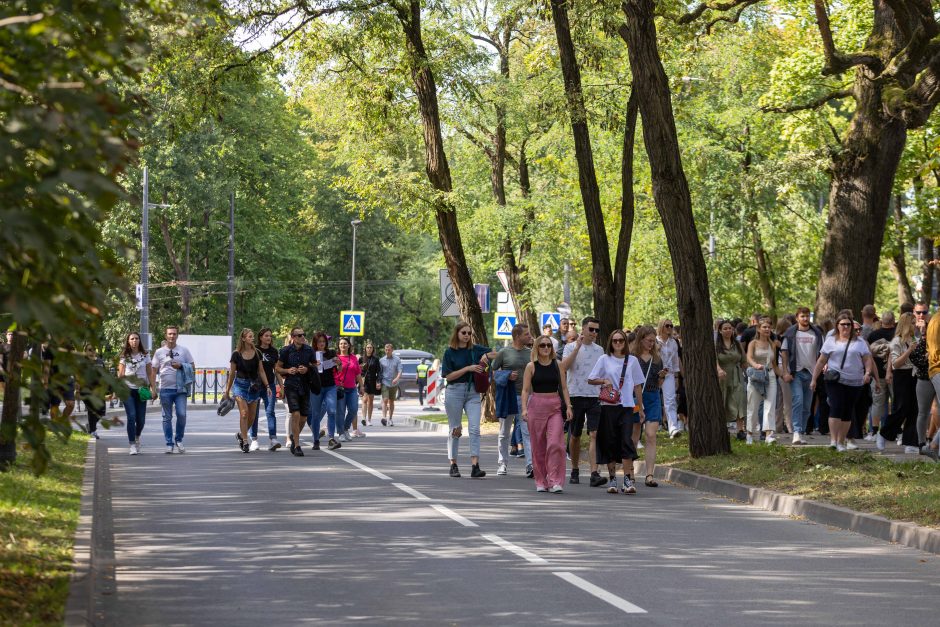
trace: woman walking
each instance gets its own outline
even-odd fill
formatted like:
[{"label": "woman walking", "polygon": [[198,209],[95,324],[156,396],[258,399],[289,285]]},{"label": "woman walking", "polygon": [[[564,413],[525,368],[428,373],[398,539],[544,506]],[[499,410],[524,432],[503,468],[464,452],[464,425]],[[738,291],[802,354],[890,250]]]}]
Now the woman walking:
[{"label": "woman walking", "polygon": [[562,493],[566,466],[563,423],[572,421],[571,403],[561,365],[557,359],[550,336],[539,336],[531,353],[531,362],[524,367],[521,416],[528,425],[534,476],[537,492]]},{"label": "woman walking", "polygon": [[660,386],[665,376],[656,338],[656,330],[651,326],[642,326],[637,329],[631,352],[637,359],[644,374],[642,388],[642,406],[645,412],[645,422],[638,412],[633,413],[632,437],[635,448],[639,443],[641,435],[645,430],[645,446],[644,450],[645,466],[645,485],[649,487],[659,487],[654,477],[657,447],[657,434],[662,422],[662,405],[660,393]]},{"label": "woman walking", "polygon": [[679,354],[680,350],[678,342],[674,336],[674,325],[670,319],[661,319],[657,327],[657,340],[665,374],[663,378],[662,391],[663,400],[670,438],[675,438],[681,435],[683,428],[679,421],[678,410],[677,376],[681,371],[681,362]]},{"label": "woman walking", "polygon": [[375,348],[373,342],[367,342],[363,350],[363,355],[359,362],[363,380],[363,418],[361,424],[365,426],[372,426],[372,418],[375,395],[381,394],[381,388],[382,372],[380,360],[375,354]]},{"label": "woman walking", "polygon": [[902,443],[906,453],[917,453],[919,449],[917,426],[918,405],[916,390],[917,380],[914,374],[914,365],[910,358],[915,347],[913,317],[912,313],[905,313],[900,316],[894,336],[890,343],[890,349],[887,365],[885,380],[888,385],[892,385],[893,395],[893,410],[875,436],[876,448],[884,451],[886,440],[894,441],[903,425]]},{"label": "woman walking", "polygon": [[318,393],[311,392],[310,398],[311,402],[308,423],[313,433],[314,441],[313,450],[320,450],[321,425],[323,414],[327,415],[328,450],[341,449],[341,444],[337,438],[343,430],[338,427],[336,411],[337,405],[337,390],[335,376],[337,369],[336,353],[328,347],[329,338],[324,331],[319,331],[314,334],[313,343],[317,372],[315,376],[319,377],[320,389]]},{"label": "woman walking", "polygon": [[140,335],[136,332],[131,332],[126,337],[124,347],[119,358],[118,376],[129,388],[130,394],[124,403],[124,407],[127,419],[126,424],[127,434],[130,447],[130,455],[138,455],[140,451],[140,437],[144,427],[146,414],[146,400],[153,397],[152,391],[156,389],[155,374],[152,368],[147,350],[142,346]]},{"label": "woman walking", "polygon": [[[771,320],[765,317],[759,320],[755,338],[748,345],[746,358],[748,365],[747,409],[748,431],[746,443],[752,444],[756,435],[759,440],[761,428],[766,434],[765,444],[772,444],[776,442],[774,435],[775,425],[776,385],[778,370],[775,345],[771,338]],[[763,411],[761,416],[761,403],[763,403]]]},{"label": "woman walking", "polygon": [[726,422],[735,422],[737,429],[737,439],[745,441],[746,435],[744,426],[745,406],[745,401],[743,375],[743,368],[746,361],[743,349],[735,336],[735,328],[731,321],[725,320],[719,323],[716,341],[717,371],[722,394]]},{"label": "woman walking", "polygon": [[[270,328],[264,327],[258,333],[258,348],[268,385],[267,387],[268,393],[260,396],[265,408],[269,439],[269,450],[273,452],[279,449],[281,445],[277,438],[275,408],[277,400],[277,375],[275,371],[275,365],[279,357],[279,352],[273,345],[273,335]],[[257,440],[260,405],[257,405],[250,432],[251,437],[250,450],[253,451],[259,448]]]},{"label": "woman walking", "polygon": [[460,438],[462,434],[462,416],[466,412],[470,439],[471,478],[482,478],[487,474],[479,467],[481,402],[480,393],[476,391],[472,374],[485,372],[490,359],[496,355],[489,347],[473,344],[471,338],[471,329],[468,323],[460,321],[455,327],[442,360],[442,373],[447,383],[445,405],[450,433],[448,439],[448,457],[450,464],[450,477],[461,477],[457,463]]},{"label": "woman walking", "polygon": [[827,338],[824,343],[814,371],[811,388],[815,390],[818,378],[824,367],[829,366],[825,378],[825,385],[829,408],[829,417],[830,447],[842,452],[846,450],[846,438],[853,419],[855,405],[863,387],[869,385],[875,368],[867,343],[854,333],[852,315],[844,312],[839,314],[836,321],[835,334]]},{"label": "woman walking", "polygon": [[[346,338],[341,338],[338,343],[339,353],[338,357],[340,370],[337,377],[338,385],[343,389],[342,398],[338,398],[337,407],[337,421],[339,430],[341,425],[343,439],[350,442],[353,437],[365,437],[364,433],[358,428],[359,424],[357,419],[359,398],[362,388],[362,382],[361,369],[357,358],[352,353],[350,341]],[[355,427],[351,434],[349,430]]]},{"label": "woman walking", "polygon": [[261,356],[254,342],[254,332],[250,329],[246,328],[241,331],[236,349],[230,359],[230,370],[224,397],[229,397],[233,389],[240,416],[240,429],[235,435],[241,450],[247,454],[250,450],[249,435],[248,431],[255,418],[259,400],[262,394],[266,394],[269,386],[265,371],[261,364]]},{"label": "woman walking", "polygon": [[[632,436],[634,408],[639,411],[641,423],[645,421],[645,413],[642,403],[643,374],[638,360],[627,352],[627,334],[618,328],[609,335],[605,355],[599,358],[588,378],[588,384],[602,386],[600,393],[601,411],[596,439],[597,465],[607,465],[609,476],[607,492],[613,494],[621,491],[625,494],[636,494],[636,489],[633,474],[633,463],[638,457]],[[616,470],[618,462],[623,465],[624,476],[622,488],[618,490]]]}]

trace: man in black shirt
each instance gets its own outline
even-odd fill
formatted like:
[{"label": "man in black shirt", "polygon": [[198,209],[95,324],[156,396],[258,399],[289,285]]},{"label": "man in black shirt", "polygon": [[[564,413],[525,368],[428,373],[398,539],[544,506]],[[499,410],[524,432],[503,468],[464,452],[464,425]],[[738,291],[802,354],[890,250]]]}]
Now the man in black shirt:
[{"label": "man in black shirt", "polygon": [[305,343],[305,332],[301,327],[296,327],[291,330],[291,344],[281,349],[275,368],[276,372],[284,378],[283,395],[291,417],[289,435],[291,453],[296,456],[303,456],[299,436],[307,415],[309,406],[309,371],[314,368],[313,364],[315,356],[312,348]]}]

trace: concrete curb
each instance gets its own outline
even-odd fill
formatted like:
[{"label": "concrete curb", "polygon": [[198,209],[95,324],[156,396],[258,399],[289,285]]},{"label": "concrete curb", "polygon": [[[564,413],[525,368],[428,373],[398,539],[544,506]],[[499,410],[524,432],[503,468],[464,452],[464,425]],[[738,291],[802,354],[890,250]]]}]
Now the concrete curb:
[{"label": "concrete curb", "polygon": [[404,425],[412,426],[419,430],[440,433],[447,433],[449,430],[448,425],[429,421],[423,419],[419,416],[402,416],[400,417],[396,417],[394,420]]},{"label": "concrete curb", "polygon": [[79,527],[76,532],[76,564],[71,583],[64,624],[68,626],[105,625],[105,605],[116,590],[113,524],[111,505],[110,467],[107,447],[98,440],[92,439],[89,444],[89,454],[86,459]]},{"label": "concrete curb", "polygon": [[64,625],[89,625],[90,606],[92,601],[91,579],[90,575],[91,565],[91,551],[95,486],[95,473],[96,439],[90,438],[87,445],[81,492],[79,520],[75,532],[73,547],[73,570],[70,579],[69,594],[66,603]]},{"label": "concrete curb", "polygon": [[690,471],[664,466],[656,466],[655,477],[686,487],[715,494],[737,501],[753,505],[772,512],[790,516],[798,516],[813,522],[851,531],[881,540],[900,544],[931,553],[940,554],[940,531],[905,522],[894,521],[877,515],[859,512],[831,504],[715,478]]}]

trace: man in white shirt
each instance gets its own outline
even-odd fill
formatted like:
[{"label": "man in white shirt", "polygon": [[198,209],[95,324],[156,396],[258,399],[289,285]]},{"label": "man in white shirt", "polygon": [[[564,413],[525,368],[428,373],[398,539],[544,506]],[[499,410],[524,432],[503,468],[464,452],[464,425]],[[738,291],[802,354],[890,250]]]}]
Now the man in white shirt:
[{"label": "man in white shirt", "polygon": [[[195,370],[194,360],[190,352],[186,347],[177,345],[178,327],[169,325],[165,331],[166,345],[154,352],[151,364],[158,377],[160,386],[159,395],[163,417],[163,426],[166,443],[166,453],[172,454],[175,448],[180,454],[185,452],[183,441],[185,431],[187,392],[186,388],[179,389],[177,381],[177,372],[187,363]],[[176,432],[174,438],[173,419],[174,408],[176,413]]]},{"label": "man in white shirt", "polygon": [[813,373],[823,342],[822,330],[810,324],[810,310],[806,307],[799,307],[796,311],[797,324],[793,325],[783,334],[780,352],[784,382],[790,385],[792,402],[791,419],[793,427],[793,444],[800,445],[805,443],[803,436],[807,431],[807,424],[810,414],[813,394],[810,388]]},{"label": "man in white shirt", "polygon": [[573,419],[569,426],[569,450],[572,468],[569,481],[573,484],[579,483],[580,440],[585,423],[590,437],[589,460],[591,472],[591,487],[598,487],[607,484],[598,471],[595,448],[600,412],[600,406],[598,397],[599,386],[588,384],[588,377],[604,351],[595,341],[600,328],[598,319],[588,316],[582,320],[581,332],[577,340],[565,346],[562,364],[567,374],[567,384],[572,405]]}]

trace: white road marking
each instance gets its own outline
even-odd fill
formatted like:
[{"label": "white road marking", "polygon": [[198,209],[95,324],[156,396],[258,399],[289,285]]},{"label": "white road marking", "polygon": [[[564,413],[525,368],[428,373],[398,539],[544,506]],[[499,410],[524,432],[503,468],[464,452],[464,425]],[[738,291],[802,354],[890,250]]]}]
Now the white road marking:
[{"label": "white road marking", "polygon": [[417,499],[417,500],[428,501],[432,500],[431,498],[412,488],[404,484],[400,483],[392,483],[393,486]]},{"label": "white road marking", "polygon": [[509,542],[494,534],[480,534],[483,538],[513,553],[534,564],[548,564],[546,560],[523,548]]},{"label": "white road marking", "polygon": [[466,527],[477,527],[477,524],[470,520],[442,505],[433,502],[430,506],[437,511]]},{"label": "white road marking", "polygon": [[325,452],[338,458],[382,480],[392,481],[392,478],[382,473],[343,455],[339,454],[334,451],[326,450]]},{"label": "white road marking", "polygon": [[594,596],[627,613],[634,614],[647,613],[645,610],[593,584],[570,572],[553,572],[553,574],[580,589]]}]

